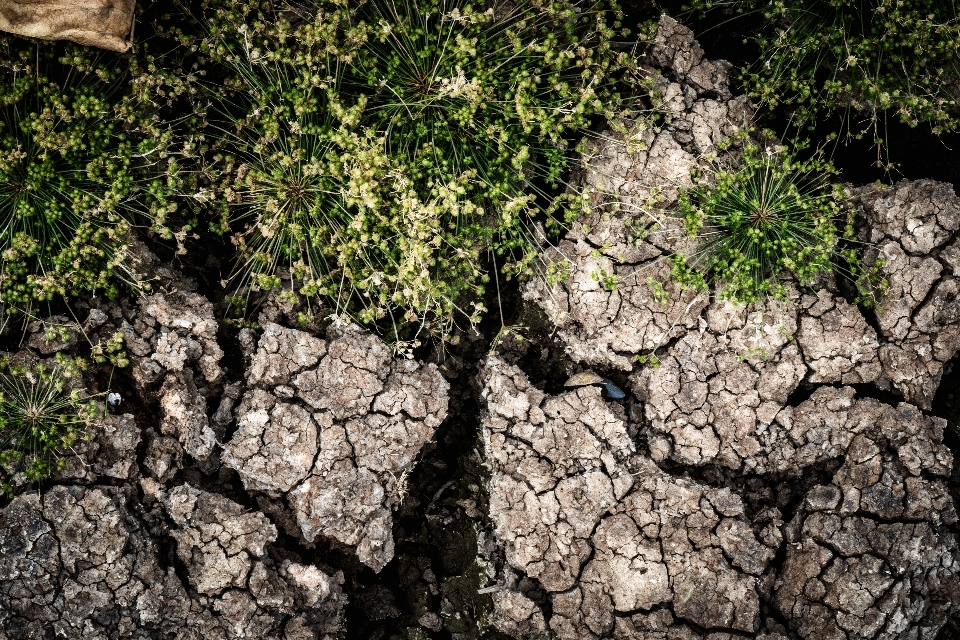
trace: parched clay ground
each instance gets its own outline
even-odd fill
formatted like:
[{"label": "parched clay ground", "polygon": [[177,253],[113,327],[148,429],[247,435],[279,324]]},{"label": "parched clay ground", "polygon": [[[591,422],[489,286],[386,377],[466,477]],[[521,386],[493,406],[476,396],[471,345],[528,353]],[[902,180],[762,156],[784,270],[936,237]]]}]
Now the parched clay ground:
[{"label": "parched clay ground", "polygon": [[954,459],[943,443],[944,420],[927,415],[946,366],[960,350],[960,202],[950,185],[926,180],[850,189],[870,265],[877,264],[890,286],[875,311],[864,311],[847,301],[843,281],[827,275],[810,287],[788,286],[787,298],[742,307],[670,286],[668,255],[688,241],[666,212],[693,169],[707,166],[720,138],[749,123],[749,104],[728,94],[724,66],[706,61],[689,31],[665,17],[648,58],[661,72],[663,126],[601,136],[580,179],[597,190],[595,213],[554,249],[550,259],[568,275],[563,281],[534,280],[523,295],[553,322],[568,356],[580,366],[627,372],[634,403],[605,400],[599,388],[584,387],[551,396],[532,386],[524,371],[497,357],[489,357],[480,376],[487,412],[482,429],[490,471],[491,534],[483,549],[496,568],[495,626],[515,638],[802,638],[933,638],[960,606],[960,556],[955,535],[958,516],[947,486]]},{"label": "parched clay ground", "polygon": [[[667,256],[691,241],[669,212],[692,170],[736,162],[737,145],[717,154],[717,145],[751,122],[752,106],[727,88],[728,64],[707,60],[690,32],[666,17],[641,62],[655,80],[659,123],[627,122],[627,133],[602,135],[589,149],[577,179],[593,190],[594,213],[547,254],[562,281],[533,280],[521,292],[529,308],[546,318],[565,354],[560,358],[547,334],[522,342],[509,334],[487,355],[488,337],[469,335],[438,364],[395,356],[385,341],[339,318],[300,326],[291,304],[267,299],[257,329],[227,329],[196,285],[136,245],[138,268],[156,277],[157,290],[144,298],[79,303],[79,321],[64,315],[29,323],[16,358],[47,359],[105,346],[119,334],[131,362],[110,383],[123,397],[59,475],[37,488],[0,468],[18,495],[0,506],[0,640],[153,638],[325,640],[348,638],[491,640],[855,640],[933,640],[960,611],[958,517],[948,486],[954,459],[944,443],[945,421],[929,413],[936,393],[960,347],[960,202],[950,185],[927,180],[849,189],[868,263],[878,267],[891,286],[875,311],[856,307],[843,280],[829,276],[803,288],[789,282],[785,299],[740,307],[670,285]],[[543,391],[533,372],[566,367],[609,374],[628,394],[612,401],[596,386]],[[89,372],[83,382],[94,391],[105,382]]]},{"label": "parched clay ground", "polygon": [[393,360],[389,348],[378,338],[350,324],[331,327],[327,332],[328,342],[272,323],[266,325],[247,377],[248,388],[237,409],[238,430],[224,448],[223,463],[238,472],[247,490],[287,499],[286,520],[295,523],[295,533],[307,544],[319,536],[333,538],[356,549],[360,560],[379,572],[393,557],[392,510],[398,500],[398,493],[420,450],[446,416],[448,384],[433,363],[424,365],[412,360]]},{"label": "parched clay ground", "polygon": [[638,450],[631,432],[637,429],[620,405],[603,399],[599,388],[585,387],[552,397],[535,388],[517,367],[491,356],[481,374],[489,414],[482,425],[490,471],[490,512],[495,538],[493,557],[502,554],[501,590],[495,595],[495,626],[517,638],[546,638],[548,629],[561,638],[716,638],[705,630],[767,634],[764,638],[887,638],[932,637],[957,608],[960,595],[960,555],[950,527],[958,520],[946,483],[953,457],[941,443],[944,420],[926,417],[913,405],[890,406],[870,398],[856,400],[853,388],[823,386],[796,409],[795,433],[783,432],[787,447],[803,442],[788,463],[792,473],[817,460],[837,461],[836,470],[805,491],[791,514],[761,501],[744,502],[740,487],[715,486],[660,467]]},{"label": "parched clay ground", "polygon": [[[82,330],[101,343],[120,331],[129,355],[133,394],[123,402],[136,413],[111,413],[52,485],[41,492],[27,489],[0,511],[0,638],[14,640],[34,638],[281,638],[285,640],[331,640],[345,635],[343,573],[302,560],[278,540],[281,526],[307,546],[319,537],[339,543],[378,572],[393,556],[392,518],[420,449],[446,416],[449,386],[433,364],[394,358],[382,340],[353,325],[334,322],[322,337],[268,322],[250,355],[245,380],[227,381],[211,303],[181,280],[180,288],[148,296],[135,305],[104,303],[91,309]],[[45,327],[38,325],[29,343],[44,356],[74,348],[76,337],[55,344],[41,338]],[[234,470],[246,492],[243,505],[209,487],[231,490],[229,479]]]}]

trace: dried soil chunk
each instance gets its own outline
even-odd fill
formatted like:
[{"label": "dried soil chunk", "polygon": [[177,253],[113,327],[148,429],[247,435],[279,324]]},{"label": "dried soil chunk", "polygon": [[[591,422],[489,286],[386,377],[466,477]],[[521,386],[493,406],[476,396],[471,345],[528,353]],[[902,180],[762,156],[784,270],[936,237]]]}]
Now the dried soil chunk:
[{"label": "dried soil chunk", "polygon": [[132,322],[122,321],[120,328],[131,357],[133,377],[140,391],[150,398],[156,385],[162,386],[158,393],[161,433],[176,438],[184,451],[198,461],[207,461],[216,444],[216,434],[210,425],[207,413],[207,398],[220,394],[224,370],[218,365],[223,353],[216,341],[217,325],[211,302],[196,293],[174,292],[148,296],[140,302],[140,312]]},{"label": "dried soil chunk", "polygon": [[[140,304],[148,321],[155,321],[154,325],[146,325],[153,348],[152,358],[169,371],[180,371],[187,362],[197,362],[198,367],[207,382],[214,382],[223,375],[218,363],[223,353],[216,341],[218,323],[214,317],[212,304],[199,294],[177,292],[172,294],[157,294],[148,297]],[[151,330],[153,326],[158,326],[159,334]]]},{"label": "dried soil chunk", "polygon": [[515,638],[531,638],[548,637],[547,628],[542,610],[535,602],[520,593],[512,591],[494,593],[493,599],[494,610],[491,614],[491,623],[499,630]]},{"label": "dried soil chunk", "polygon": [[171,374],[166,377],[160,393],[161,420],[160,429],[163,434],[177,437],[185,452],[199,460],[206,458],[212,452],[216,442],[216,435],[210,427],[206,409],[206,399],[198,392],[191,370],[186,369],[175,375]]},{"label": "dried soil chunk", "polygon": [[726,98],[730,97],[728,85],[728,72],[732,65],[726,61],[712,61],[705,58],[703,49],[695,39],[692,31],[664,14],[660,21],[648,54],[656,66],[668,69],[681,80],[692,85],[699,92],[715,92]]},{"label": "dried soil chunk", "polygon": [[189,485],[181,485],[169,492],[164,501],[164,506],[177,528],[171,533],[177,542],[177,554],[187,566],[192,584],[200,593],[208,595],[221,593],[227,587],[244,587],[254,558],[264,557],[266,544],[275,540],[277,535],[276,529],[264,515],[257,512],[248,513],[241,505],[220,496],[195,489]]},{"label": "dried soil chunk", "polygon": [[[521,370],[491,356],[480,374],[487,411],[483,426],[486,456],[491,468],[490,511],[496,539],[510,568],[540,585],[551,600],[552,616],[545,623],[561,638],[633,638],[620,623],[628,615],[634,627],[646,625],[644,611],[651,611],[648,627],[658,627],[658,608],[669,604],[676,616],[703,627],[751,633],[758,629],[760,610],[755,575],[765,572],[775,551],[761,543],[744,517],[741,499],[729,491],[720,491],[662,473],[651,461],[636,453],[620,406],[603,400],[598,389],[586,387],[552,397],[532,387]],[[509,590],[499,597],[494,619],[500,628],[523,638],[538,637],[539,624],[522,625],[516,620],[518,610],[529,610],[533,620],[544,612],[521,593]]]},{"label": "dried soil chunk", "polygon": [[[876,334],[857,309],[825,288],[802,294],[790,287],[786,299],[744,306],[717,301],[708,308],[701,332],[689,332],[668,348],[658,367],[645,367],[632,376],[634,393],[646,403],[644,409],[650,425],[650,449],[655,460],[671,459],[691,466],[718,463],[728,468],[762,473],[792,471],[836,454],[835,450],[818,450],[792,461],[797,441],[784,438],[781,426],[792,428],[792,409],[786,406],[789,396],[802,383],[864,383],[876,380],[881,374]],[[821,430],[833,427],[828,410],[798,414],[803,425],[818,420],[826,421]]]},{"label": "dried soil chunk", "polygon": [[264,325],[264,332],[260,339],[259,346],[247,374],[248,385],[272,386],[289,383],[294,375],[307,368],[314,366],[326,353],[326,342],[304,332],[285,328],[272,322]]},{"label": "dried soil chunk", "polygon": [[390,370],[391,356],[387,345],[374,335],[351,325],[338,331],[340,338],[330,341],[327,355],[316,368],[300,374],[292,382],[298,390],[300,397],[316,410],[330,410],[334,417],[341,420],[369,413],[374,397],[384,389],[384,381]]},{"label": "dried soil chunk", "polygon": [[91,459],[94,473],[120,479],[130,479],[136,474],[136,450],[140,441],[141,433],[132,414],[108,415],[98,426],[97,441],[100,450]]},{"label": "dried soil chunk", "polygon": [[0,30],[24,36],[50,40],[70,40],[86,46],[92,46],[122,53],[128,51],[132,45],[132,33],[136,0],[0,0]]},{"label": "dried soil chunk", "polygon": [[864,224],[860,239],[869,243],[865,262],[869,265],[880,263],[880,272],[889,283],[889,289],[878,304],[877,323],[882,333],[880,357],[883,367],[881,383],[895,388],[909,401],[925,409],[930,408],[945,366],[960,349],[960,278],[957,273],[956,255],[960,255],[960,238],[955,237],[960,225],[960,201],[950,184],[929,180],[901,181],[892,187],[867,186],[850,190]]},{"label": "dried soil chunk", "polygon": [[[525,289],[524,298],[534,301],[559,328],[559,334],[567,346],[568,353],[577,362],[606,365],[630,371],[633,361],[617,352],[639,352],[652,349],[681,334],[685,328],[695,327],[697,315],[706,305],[706,298],[691,290],[683,291],[669,281],[670,266],[665,260],[655,260],[638,265],[620,264],[614,259],[603,255],[597,256],[589,243],[565,241],[547,254],[547,261],[569,268],[568,278],[552,286],[541,280],[534,281]],[[658,288],[660,282],[667,284],[662,294]],[[615,287],[608,279],[615,278]]]},{"label": "dried soil chunk", "polygon": [[95,482],[99,476],[121,480],[133,480],[138,475],[137,450],[141,437],[141,431],[132,414],[107,414],[90,429],[90,440],[76,442],[73,446],[74,455],[68,456],[65,468],[55,475],[61,481],[67,480],[71,482]]},{"label": "dried soil chunk", "polygon": [[875,422],[879,427],[867,435],[857,435],[850,444],[844,465],[834,474],[831,485],[814,487],[787,529],[786,559],[775,582],[774,603],[802,638],[934,637],[949,616],[956,612],[960,595],[960,562],[955,536],[946,528],[958,519],[944,479],[949,472],[950,454],[939,442],[943,421],[924,417],[908,404],[896,409],[869,400],[860,402],[851,413],[864,412],[858,420]]},{"label": "dried soil chunk", "polygon": [[267,324],[247,375],[249,388],[237,408],[238,429],[222,454],[224,464],[237,470],[246,488],[286,496],[293,516],[281,520],[295,523],[304,542],[311,543],[321,535],[356,548],[360,560],[379,571],[393,556],[392,515],[405,474],[414,466],[418,452],[446,416],[448,386],[435,365],[392,359],[388,347],[378,338],[352,325],[338,325],[329,329],[326,342],[304,332]]},{"label": "dried soil chunk", "polygon": [[761,463],[763,452],[761,441],[789,396],[808,372],[799,349],[791,339],[797,328],[797,306],[794,297],[782,303],[740,306],[725,302],[714,303],[708,310],[700,332],[687,333],[668,349],[659,366],[643,368],[632,377],[634,391],[645,403],[644,409],[651,427],[650,450],[655,460],[673,459],[684,464],[701,465],[716,462],[733,469],[751,468]]},{"label": "dried soil chunk", "polygon": [[183,450],[179,443],[176,439],[164,436],[158,436],[150,439],[144,456],[143,467],[152,476],[162,482],[171,480],[182,466],[183,456]]},{"label": "dried soil chunk", "polygon": [[[299,621],[305,638],[335,637],[342,629],[344,599],[337,580],[312,567],[285,562],[279,567],[256,560],[249,571],[248,590],[229,590],[221,596],[198,596],[182,583],[172,568],[165,569],[157,562],[157,546],[126,507],[135,498],[129,490],[107,487],[54,486],[42,497],[31,491],[16,498],[0,511],[0,640],[38,640],[51,637],[79,640],[94,638],[141,639],[168,637],[196,639],[282,638],[282,622],[289,617]],[[262,549],[256,532],[236,535],[236,517],[227,516],[231,536],[208,539],[205,543],[247,550]],[[187,526],[214,534],[209,516],[225,514],[203,507],[204,502],[230,501],[207,494],[196,501],[192,512],[201,522]]]},{"label": "dried soil chunk", "polygon": [[801,313],[800,328],[796,338],[807,365],[812,370],[807,380],[812,383],[835,383],[852,384],[873,382],[882,374],[878,353],[879,345],[876,333],[857,308],[826,289],[820,289],[811,294],[804,295],[801,302],[805,312]]},{"label": "dried soil chunk", "polygon": [[311,471],[318,448],[317,428],[310,413],[299,404],[277,401],[276,397],[267,392],[257,389],[245,394],[238,409],[238,429],[233,438],[225,447],[222,459],[226,465],[237,470],[248,489],[271,491],[289,491]]}]

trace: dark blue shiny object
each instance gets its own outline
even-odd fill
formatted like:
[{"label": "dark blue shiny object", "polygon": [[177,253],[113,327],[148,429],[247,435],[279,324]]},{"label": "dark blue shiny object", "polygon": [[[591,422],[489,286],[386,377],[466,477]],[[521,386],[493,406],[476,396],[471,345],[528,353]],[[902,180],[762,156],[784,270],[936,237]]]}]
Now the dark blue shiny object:
[{"label": "dark blue shiny object", "polygon": [[607,398],[619,400],[625,398],[626,396],[625,392],[609,381],[600,382],[600,385],[604,392],[604,394]]}]

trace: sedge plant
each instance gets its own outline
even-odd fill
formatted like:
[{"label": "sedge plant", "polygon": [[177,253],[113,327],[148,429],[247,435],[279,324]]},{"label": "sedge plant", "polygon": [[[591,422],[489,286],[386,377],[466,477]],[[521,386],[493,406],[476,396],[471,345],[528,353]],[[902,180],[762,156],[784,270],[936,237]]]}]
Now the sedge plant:
[{"label": "sedge plant", "polygon": [[871,129],[882,148],[881,127],[888,113],[911,127],[926,122],[936,134],[957,130],[960,93],[960,6],[953,0],[738,0],[697,0],[684,6],[690,10],[762,15],[762,25],[754,38],[760,49],[759,58],[741,74],[750,96],[772,107],[784,107],[796,125],[814,125],[828,114],[855,112],[865,117],[868,127],[852,134],[858,138]]},{"label": "sedge plant", "polygon": [[118,55],[94,50],[69,43],[49,43],[0,35],[0,303],[8,314],[28,310],[38,303],[94,293],[113,297],[122,283],[134,284],[136,277],[126,259],[131,227],[140,226],[157,231],[174,208],[177,167],[164,150],[174,142],[157,126],[143,93],[131,90],[137,79],[149,74],[147,69],[139,69],[139,76],[130,72],[132,62]]},{"label": "sedge plant", "polygon": [[604,0],[536,0],[526,3],[491,2],[481,8],[459,0],[370,0],[352,3],[314,1],[308,6],[220,11],[211,19],[206,51],[227,69],[219,120],[221,159],[232,175],[222,189],[230,206],[218,229],[232,234],[242,256],[237,278],[261,289],[285,287],[293,297],[318,295],[363,322],[448,336],[455,316],[477,322],[484,309],[480,301],[491,276],[489,264],[499,264],[508,276],[528,274],[540,248],[530,229],[535,218],[554,230],[571,212],[544,191],[559,184],[577,149],[572,142],[597,115],[614,119],[627,102],[617,90],[618,82],[630,79],[636,62],[610,45],[619,25],[619,8]]},{"label": "sedge plant", "polygon": [[720,297],[738,303],[753,303],[769,297],[782,298],[786,293],[785,280],[791,279],[802,285],[810,284],[822,273],[839,270],[857,284],[858,302],[869,305],[875,298],[876,270],[864,270],[859,257],[853,222],[853,210],[846,206],[842,187],[832,182],[829,176],[836,171],[817,153],[802,161],[784,147],[764,148],[753,142],[743,144],[742,163],[737,170],[718,170],[709,182],[705,180],[679,193],[679,213],[689,234],[694,240],[692,249],[679,252],[673,257],[673,278],[681,284],[696,288],[716,287]]},{"label": "sedge plant", "polygon": [[[49,367],[42,363],[28,364],[16,364],[5,358],[0,364],[0,466],[10,479],[20,473],[29,483],[37,482],[61,470],[65,465],[74,445],[88,437],[90,426],[96,422],[99,410],[97,403],[69,384],[71,378],[77,373],[74,367],[56,365]],[[8,494],[12,489],[8,481],[3,488]]]}]

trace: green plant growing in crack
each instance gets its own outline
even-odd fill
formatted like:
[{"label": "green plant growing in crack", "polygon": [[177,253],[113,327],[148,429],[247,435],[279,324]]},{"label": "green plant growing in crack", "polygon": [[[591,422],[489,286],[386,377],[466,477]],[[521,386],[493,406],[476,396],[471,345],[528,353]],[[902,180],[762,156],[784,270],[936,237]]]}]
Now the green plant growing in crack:
[{"label": "green plant growing in crack", "polygon": [[324,297],[336,310],[407,337],[423,331],[449,337],[456,317],[477,323],[485,309],[479,302],[491,277],[489,263],[510,277],[531,274],[547,236],[532,227],[539,218],[548,234],[558,230],[584,201],[575,195],[548,197],[542,186],[557,187],[579,148],[569,142],[600,114],[614,120],[625,106],[616,83],[633,81],[634,60],[611,47],[621,14],[615,3],[604,0],[539,0],[518,4],[496,1],[481,9],[461,0],[374,0],[353,4],[317,0],[305,6],[213,12],[205,50],[228,70],[227,97],[215,118],[223,135],[218,147],[232,177],[221,189],[230,205],[216,228],[232,235],[242,253],[236,283],[259,289],[287,288],[298,296]]},{"label": "green plant growing in crack", "polygon": [[764,25],[754,39],[760,47],[759,59],[741,73],[750,96],[772,107],[785,106],[797,125],[815,125],[825,114],[855,111],[865,114],[878,144],[882,146],[881,128],[886,112],[912,127],[926,121],[936,134],[957,130],[960,89],[960,5],[950,0],[755,0],[695,0],[684,7],[700,11],[710,10],[763,15]]},{"label": "green plant growing in crack", "polygon": [[[49,368],[42,363],[30,364],[15,364],[5,357],[0,363],[0,466],[11,476],[22,473],[28,482],[35,483],[62,469],[74,444],[88,437],[89,429],[99,415],[98,405],[81,390],[70,387],[69,380],[78,374],[75,363],[57,364]],[[11,483],[4,483],[1,488],[9,495],[13,489]]]},{"label": "green plant growing in crack", "polygon": [[[821,273],[840,269],[857,283],[864,304],[870,301],[870,275],[861,268],[858,251],[841,248],[840,241],[855,243],[851,210],[845,208],[845,197],[840,186],[832,183],[828,176],[835,170],[815,152],[810,159],[801,161],[783,147],[775,151],[747,141],[743,148],[741,169],[716,171],[712,183],[701,183],[679,193],[680,214],[690,236],[696,238],[695,247],[687,252],[679,252],[673,257],[672,276],[682,285],[697,288],[718,285],[721,298],[740,303],[756,302],[768,297],[783,298],[786,292],[784,277],[790,275],[801,285],[809,284]],[[838,231],[838,222],[846,219],[846,224]]]}]

